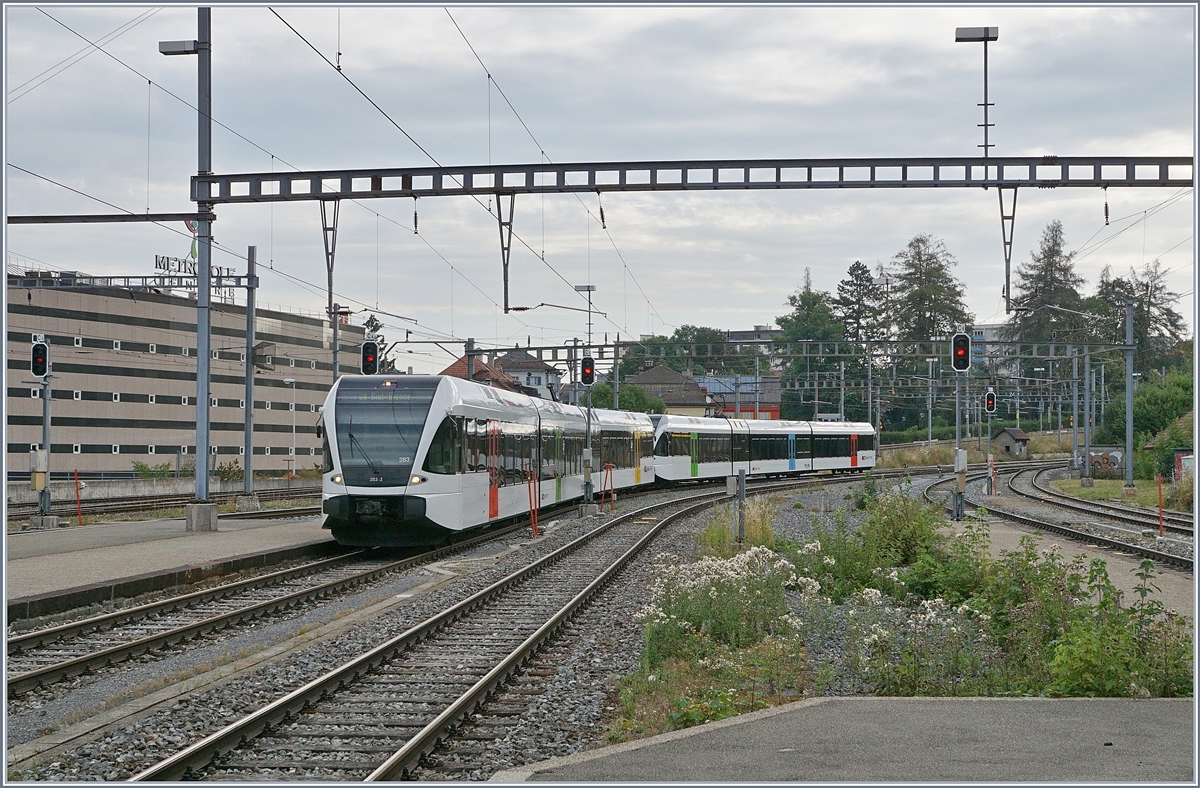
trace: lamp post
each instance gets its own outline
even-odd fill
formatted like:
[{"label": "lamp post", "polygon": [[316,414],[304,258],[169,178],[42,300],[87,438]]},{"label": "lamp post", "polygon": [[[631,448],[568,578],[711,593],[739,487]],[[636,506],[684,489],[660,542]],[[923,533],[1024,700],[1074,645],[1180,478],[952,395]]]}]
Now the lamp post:
[{"label": "lamp post", "polygon": [[984,99],[982,104],[984,115],[984,121],[982,125],[984,132],[984,143],[978,147],[983,147],[983,157],[988,158],[989,148],[994,146],[988,143],[988,130],[993,124],[988,123],[988,108],[993,105],[988,102],[988,63],[987,46],[988,42],[998,40],[998,27],[958,27],[956,31],[955,42],[983,42],[983,61]]},{"label": "lamp post", "polygon": [[[201,503],[208,503],[210,372],[211,270],[211,218],[198,221],[197,300],[197,361],[196,464],[195,497]],[[211,85],[210,8],[202,7],[198,9],[197,39],[190,41],[159,41],[159,52],[164,55],[198,55],[198,175],[211,174],[211,135],[212,131],[211,108]],[[197,211],[202,214],[212,214],[212,203],[197,202]]]},{"label": "lamp post", "polygon": [[292,418],[292,430],[290,456],[293,469],[289,469],[288,477],[289,481],[288,487],[290,490],[290,480],[296,461],[296,383],[296,379],[292,378],[284,378],[284,385],[291,385],[293,394],[291,406]]}]

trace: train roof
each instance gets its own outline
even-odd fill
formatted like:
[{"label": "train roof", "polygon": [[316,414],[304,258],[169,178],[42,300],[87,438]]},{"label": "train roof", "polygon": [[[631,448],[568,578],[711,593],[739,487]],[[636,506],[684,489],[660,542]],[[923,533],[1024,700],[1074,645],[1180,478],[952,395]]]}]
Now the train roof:
[{"label": "train roof", "polygon": [[718,418],[676,415],[664,415],[655,419],[656,431],[727,431],[731,428],[753,434],[777,434],[783,432],[793,431],[798,434],[836,435],[865,434],[874,434],[875,430],[868,422],[818,422],[783,420],[730,420]]},{"label": "train roof", "polygon": [[[400,387],[437,388],[450,394],[450,407],[461,406],[478,408],[484,411],[503,406],[516,409],[524,415],[536,418],[539,412],[543,415],[556,416],[571,420],[586,418],[585,410],[576,406],[528,396],[451,376],[431,375],[390,375],[358,376],[350,375],[340,377],[334,387],[355,388],[374,388],[384,381],[389,381]],[[648,432],[654,429],[648,414],[598,409],[593,409],[593,420],[602,426],[627,426],[642,427]]]}]

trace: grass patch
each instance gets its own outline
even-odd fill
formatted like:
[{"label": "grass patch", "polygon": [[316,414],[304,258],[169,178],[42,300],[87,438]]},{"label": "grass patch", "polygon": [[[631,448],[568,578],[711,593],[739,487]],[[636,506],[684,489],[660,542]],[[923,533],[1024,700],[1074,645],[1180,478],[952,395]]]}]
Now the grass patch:
[{"label": "grass patch", "polygon": [[743,545],[736,543],[737,528],[733,521],[732,504],[715,508],[711,520],[697,536],[697,543],[702,555],[729,558],[745,547],[763,546],[772,548],[775,542],[772,526],[773,519],[780,506],[780,499],[757,496],[746,499],[746,507]]},{"label": "grass patch", "polygon": [[[1126,494],[1123,480],[1115,479],[1094,479],[1094,487],[1081,487],[1079,479],[1065,479],[1051,482],[1051,486],[1059,492],[1086,500],[1103,501],[1131,504],[1157,510],[1158,502],[1158,492],[1157,483],[1153,480],[1134,479],[1135,491],[1132,495]],[[1179,511],[1191,511],[1192,488],[1190,483],[1177,484],[1174,493],[1169,482],[1163,482],[1164,507],[1176,509],[1180,506],[1186,507]]]}]

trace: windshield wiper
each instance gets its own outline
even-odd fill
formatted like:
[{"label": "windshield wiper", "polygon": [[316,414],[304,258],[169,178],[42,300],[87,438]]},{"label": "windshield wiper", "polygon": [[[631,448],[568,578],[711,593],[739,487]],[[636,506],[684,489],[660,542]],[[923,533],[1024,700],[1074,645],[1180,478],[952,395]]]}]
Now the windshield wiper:
[{"label": "windshield wiper", "polygon": [[353,434],[353,418],[351,414],[349,421],[347,436],[351,442],[352,447],[356,447],[363,455],[373,474],[380,475],[380,471],[378,470],[365,450]]}]

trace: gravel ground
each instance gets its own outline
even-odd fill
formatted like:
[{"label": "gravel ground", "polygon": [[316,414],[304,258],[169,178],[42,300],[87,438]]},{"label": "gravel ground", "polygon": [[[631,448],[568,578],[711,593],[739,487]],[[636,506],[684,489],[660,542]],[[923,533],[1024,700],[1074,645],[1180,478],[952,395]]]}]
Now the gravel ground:
[{"label": "gravel ground", "polygon": [[[484,745],[487,752],[481,769],[479,754],[466,752],[479,747],[477,726],[465,724],[458,738],[434,754],[431,762],[414,770],[414,780],[485,780],[499,771],[603,746],[605,732],[617,714],[619,680],[639,666],[644,642],[641,627],[630,616],[648,602],[654,564],[686,562],[697,557],[695,535],[709,523],[710,515],[702,513],[675,524],[658,536],[647,552],[633,559],[616,581],[603,590],[566,630],[515,678],[550,671],[550,675],[536,679],[536,686],[545,691],[497,737]],[[801,541],[810,534],[814,519],[824,527],[833,527],[835,511],[845,509],[848,526],[855,527],[862,515],[854,511],[853,493],[859,489],[860,482],[837,483],[816,492],[774,494],[781,503],[773,528],[776,537]],[[816,634],[808,645],[814,658],[840,653],[840,642],[835,635]],[[826,694],[848,694],[836,684]],[[460,761],[474,766],[467,772],[455,767]],[[504,703],[508,698],[501,692],[495,702]]]},{"label": "gravel ground", "polygon": [[[494,566],[452,581],[410,602],[340,634],[217,687],[189,697],[167,708],[55,757],[52,762],[21,773],[9,773],[10,780],[120,780],[170,755],[179,748],[270,702],[514,571],[605,522],[608,516],[581,519],[560,519],[544,540],[531,544],[519,533],[502,538],[506,545],[524,544],[524,548],[500,559]],[[212,665],[213,660],[250,652],[333,620],[366,605],[410,589],[431,577],[425,569],[402,573],[362,591],[334,600],[310,604],[285,618],[273,619],[241,630],[233,638],[187,644],[166,658],[154,657],[98,677],[55,685],[8,707],[8,748],[30,740],[53,728],[88,717],[144,687]],[[678,491],[620,501],[619,510],[629,511],[678,495]],[[496,553],[495,542],[453,560]]]},{"label": "gravel ground", "polygon": [[[478,765],[479,756],[465,753],[482,745],[468,739],[472,726],[413,775],[420,779],[486,779],[497,771],[601,746],[616,706],[616,689],[621,678],[641,662],[642,632],[630,615],[646,603],[654,563],[686,561],[696,557],[695,535],[710,519],[703,512],[668,528],[607,587],[514,680],[536,682],[541,695],[514,695],[528,705],[502,732],[491,731],[484,768],[465,773],[454,767],[460,756]],[[563,544],[608,518],[562,519],[543,541],[532,545],[522,536],[504,537],[508,544],[526,543],[526,547],[485,570],[451,582],[348,631],[126,725],[31,770],[8,777],[23,780],[122,780],[229,722],[269,702]],[[83,718],[137,687],[282,640],[302,629],[324,624],[365,605],[412,588],[432,576],[425,570],[415,570],[337,600],[311,604],[287,617],[264,622],[223,641],[190,644],[169,655],[92,680],[60,684],[8,710],[9,747],[34,738],[51,723]],[[814,492],[774,494],[781,503],[774,527],[776,537],[804,541],[815,521],[832,528],[836,511],[844,509],[847,525],[856,526],[861,515],[854,511],[853,495],[860,482],[835,483]],[[841,648],[836,626],[814,634],[808,645],[814,659],[835,658]],[[672,492],[621,502],[621,510],[637,509],[679,492]],[[825,690],[827,694],[845,694],[854,690],[834,684]],[[493,548],[478,548],[479,556],[496,552]]]}]

